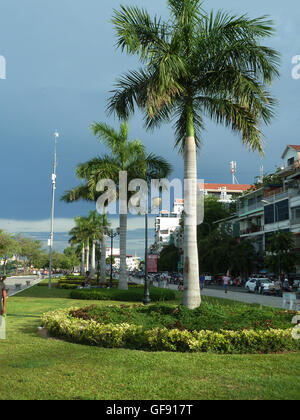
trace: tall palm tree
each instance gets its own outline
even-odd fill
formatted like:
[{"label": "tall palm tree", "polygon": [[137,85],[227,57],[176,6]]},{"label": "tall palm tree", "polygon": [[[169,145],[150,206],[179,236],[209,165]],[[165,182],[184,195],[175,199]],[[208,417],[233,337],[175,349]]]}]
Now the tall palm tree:
[{"label": "tall palm tree", "polygon": [[[96,210],[90,212],[87,219],[88,223],[89,237],[92,242],[92,250],[91,267],[90,272],[91,270],[91,277],[94,278],[96,269],[95,253],[96,241],[102,240],[102,237],[105,236],[103,230],[104,227],[107,226],[106,215],[102,215],[98,214]],[[106,264],[103,266],[102,264],[101,272],[106,271]],[[106,255],[106,245],[104,250],[102,248],[102,254]],[[103,258],[102,261],[103,263]]]},{"label": "tall palm tree", "polygon": [[[118,187],[119,181],[119,171],[127,172],[127,182],[137,178],[148,180],[149,177],[156,178],[164,178],[169,175],[171,171],[171,167],[164,158],[151,154],[147,155],[144,146],[140,140],[128,140],[128,123],[121,123],[119,133],[113,128],[106,124],[100,123],[95,123],[90,127],[100,141],[110,150],[110,154],[102,157],[97,157],[85,163],[79,164],[76,170],[76,174],[78,178],[85,181],[85,183],[68,191],[63,195],[62,200],[69,202],[76,201],[80,199],[96,201],[100,194],[96,190],[97,183],[102,179],[112,179]],[[127,214],[120,211],[120,264],[119,289],[128,290],[128,283],[126,261]],[[117,192],[119,195],[119,188]]]},{"label": "tall palm tree", "polygon": [[[86,246],[88,242],[89,232],[89,224],[87,218],[86,218],[78,216],[74,218],[75,224],[75,226],[70,230],[69,234],[70,238],[69,240],[70,244],[75,245],[80,245],[81,247],[81,275],[85,275],[85,254]],[[88,268],[88,264],[87,262],[87,266]]]},{"label": "tall palm tree", "polygon": [[174,122],[176,144],[184,156],[185,206],[184,239],[184,289],[183,304],[190,308],[198,307],[201,302],[199,286],[196,225],[197,170],[196,161],[197,149],[202,139],[201,135],[204,127],[204,117],[208,117],[217,123],[224,124],[237,133],[241,134],[242,142],[251,149],[263,154],[261,123],[269,123],[273,115],[275,101],[267,91],[267,87],[278,74],[279,54],[274,50],[261,44],[262,38],[271,36],[274,32],[272,22],[265,17],[251,19],[246,16],[232,16],[221,11],[208,13],[201,9],[201,0],[167,0],[171,18],[166,22],[156,16],[152,19],[145,9],[121,6],[121,10],[114,12],[113,22],[116,30],[118,47],[130,54],[135,54],[139,56],[143,68],[126,73],[117,83],[108,104],[108,111],[117,113],[120,119],[127,119],[137,107],[143,111],[146,127],[151,129],[158,126],[163,122]]}]

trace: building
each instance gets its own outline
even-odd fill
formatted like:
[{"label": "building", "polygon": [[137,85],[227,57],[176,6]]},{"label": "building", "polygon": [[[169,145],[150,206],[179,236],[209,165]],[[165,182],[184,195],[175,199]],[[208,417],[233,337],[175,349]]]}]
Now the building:
[{"label": "building", "polygon": [[155,220],[155,250],[159,252],[162,248],[162,247],[170,244],[171,237],[174,232],[179,228],[183,210],[184,210],[184,199],[175,199],[172,212],[165,210],[161,210],[159,214]]},{"label": "building", "polygon": [[199,184],[199,191],[203,192],[205,196],[212,196],[216,197],[220,201],[226,203],[230,203],[234,201],[243,193],[253,187],[249,184],[229,184],[207,183],[203,184]]},{"label": "building", "polygon": [[[132,271],[138,269],[140,262],[142,259],[140,257],[132,256],[131,254],[127,254],[126,257],[126,263],[128,270]],[[112,257],[113,255],[114,261],[115,261],[113,265],[116,269],[120,267],[120,249],[118,248],[113,248]],[[107,246],[106,251],[106,259],[109,259],[111,256],[111,248]]]},{"label": "building", "polygon": [[[258,257],[257,266],[259,266],[259,256],[265,251],[272,236],[275,232],[280,231],[292,232],[295,236],[295,247],[300,253],[300,145],[288,145],[285,149],[282,155],[282,164],[279,170],[272,176],[273,180],[268,184],[262,184],[262,187],[251,191],[238,198],[237,203],[237,211],[236,215],[226,219],[226,223],[231,225],[234,235],[242,240],[247,239],[251,239],[256,249]],[[296,273],[300,275],[300,267],[296,267]]]},{"label": "building", "polygon": [[[184,199],[175,199],[172,212],[163,209],[155,221],[155,243],[151,251],[160,252],[163,246],[174,244],[178,249],[183,249],[183,229],[181,225],[181,220],[184,209]],[[251,184],[219,184],[206,183],[202,184],[198,184],[198,191],[204,194],[205,197],[212,196],[216,197],[219,201],[229,204],[233,202],[243,193],[251,188]]]}]

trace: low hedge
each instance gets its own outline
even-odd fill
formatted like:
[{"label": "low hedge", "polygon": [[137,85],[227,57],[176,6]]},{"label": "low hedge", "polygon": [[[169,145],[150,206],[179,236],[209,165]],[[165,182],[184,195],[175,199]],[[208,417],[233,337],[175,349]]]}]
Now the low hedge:
[{"label": "low hedge", "polygon": [[76,289],[78,288],[78,284],[64,283],[61,282],[58,284],[58,288],[61,289],[66,289],[71,290]]},{"label": "low hedge", "polygon": [[[292,328],[284,330],[274,329],[263,331],[246,330],[238,331],[221,330],[217,332],[207,330],[195,331],[161,328],[156,328],[149,330],[144,330],[143,326],[125,323],[119,324],[101,324],[92,319],[88,320],[73,318],[70,313],[70,308],[43,314],[42,319],[43,325],[52,336],[61,337],[76,343],[113,348],[125,348],[155,351],[190,352],[210,352],[226,354],[269,353],[300,350],[300,340],[295,340],[292,336]],[[71,310],[78,310],[81,308],[74,308]]]},{"label": "low hedge", "polygon": [[[144,292],[144,286],[134,285],[127,290],[120,290],[115,288],[109,289],[79,289],[75,290],[70,293],[70,298],[74,299],[91,300],[108,300],[132,302],[140,302],[143,300]],[[176,300],[176,293],[172,290],[150,287],[150,298],[152,302]]]}]

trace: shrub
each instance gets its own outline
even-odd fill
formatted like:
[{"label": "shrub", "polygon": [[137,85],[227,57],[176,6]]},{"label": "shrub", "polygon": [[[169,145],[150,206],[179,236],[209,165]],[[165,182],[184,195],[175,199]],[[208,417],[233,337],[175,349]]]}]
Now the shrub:
[{"label": "shrub", "polygon": [[68,290],[76,289],[78,288],[78,284],[64,283],[59,283],[58,286],[59,289],[70,289]]},{"label": "shrub", "polygon": [[[138,287],[133,287],[128,290],[121,290],[113,288],[111,289],[83,289],[75,290],[70,293],[70,297],[73,299],[94,300],[110,300],[132,302],[142,302],[144,294],[144,286],[136,286]],[[150,288],[150,298],[152,302],[162,301],[175,300],[176,294],[173,290],[154,288]]]},{"label": "shrub", "polygon": [[[73,318],[69,309],[45,313],[42,318],[43,326],[48,329],[49,333],[54,336],[62,337],[73,342],[106,347],[121,348],[121,347],[157,351],[203,352],[226,353],[245,353],[268,353],[300,350],[300,340],[294,340],[291,333],[292,328],[284,330],[272,329],[265,331],[244,330],[238,331],[221,330],[217,332],[207,330],[193,331],[163,328],[154,328],[146,331],[143,326],[126,323],[114,324],[104,324],[91,319]],[[74,312],[79,308],[73,308]]]}]

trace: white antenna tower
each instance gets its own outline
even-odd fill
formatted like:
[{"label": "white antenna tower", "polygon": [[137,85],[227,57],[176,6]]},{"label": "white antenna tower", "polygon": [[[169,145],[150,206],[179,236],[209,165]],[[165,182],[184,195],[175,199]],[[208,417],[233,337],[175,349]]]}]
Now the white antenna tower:
[{"label": "white antenna tower", "polygon": [[260,183],[264,182],[263,181],[264,173],[264,169],[262,164],[260,167],[260,175],[258,181]]},{"label": "white antenna tower", "polygon": [[235,175],[237,170],[236,167],[236,163],[235,161],[231,161],[230,163],[232,178],[232,184],[238,184],[238,181]]}]

